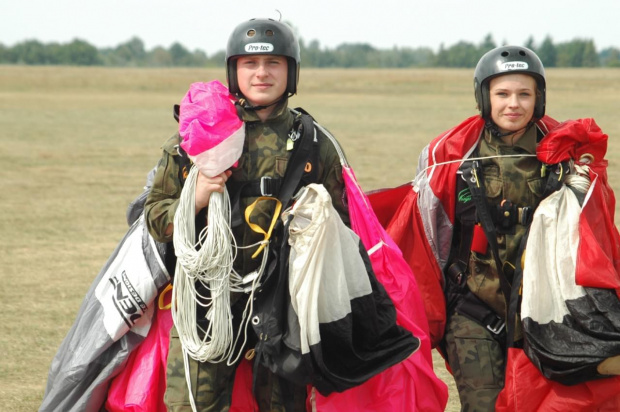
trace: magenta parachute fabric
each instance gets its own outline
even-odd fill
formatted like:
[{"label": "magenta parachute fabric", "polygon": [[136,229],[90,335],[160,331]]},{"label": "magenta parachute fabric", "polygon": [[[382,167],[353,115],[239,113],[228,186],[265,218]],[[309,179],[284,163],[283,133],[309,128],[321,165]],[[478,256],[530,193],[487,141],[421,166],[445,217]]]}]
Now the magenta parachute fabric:
[{"label": "magenta parachute fabric", "polygon": [[169,336],[173,323],[170,309],[163,309],[156,306],[156,314],[151,328],[147,336],[137,349],[131,353],[123,370],[111,382],[105,406],[106,412],[166,412],[166,407],[163,400],[166,387],[166,371],[169,343]]},{"label": "magenta parachute fabric", "polygon": [[444,410],[448,399],[448,391],[446,386],[433,372],[431,349],[427,321],[421,297],[414,277],[410,268],[403,258],[401,252],[383,228],[372,210],[370,202],[358,184],[352,169],[343,166],[343,177],[345,183],[352,229],[359,236],[368,252],[377,279],[384,287],[392,300],[397,311],[397,322],[410,331],[421,340],[421,348],[404,361],[375,376],[361,385],[340,393],[334,393],[326,397],[316,393],[316,409],[322,412],[359,412],[363,411],[386,412],[431,412]]},{"label": "magenta parachute fabric", "polygon": [[206,82],[198,82],[191,84],[189,90],[180,103],[179,124],[179,133],[183,139],[180,145],[204,174],[208,176],[215,176],[235,165],[241,154],[245,135],[244,123],[238,117],[232,96],[224,85],[217,81]]}]

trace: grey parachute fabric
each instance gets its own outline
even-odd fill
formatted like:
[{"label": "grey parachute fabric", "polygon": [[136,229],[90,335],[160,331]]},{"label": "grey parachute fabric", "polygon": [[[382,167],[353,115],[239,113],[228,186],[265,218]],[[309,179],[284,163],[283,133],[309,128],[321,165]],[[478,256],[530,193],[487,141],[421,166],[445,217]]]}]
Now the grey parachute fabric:
[{"label": "grey parachute fabric", "polygon": [[86,295],[72,327],[63,341],[51,363],[46,390],[39,411],[98,411],[104,405],[111,380],[122,370],[129,355],[145,338],[150,328],[154,309],[153,303],[160,289],[170,282],[170,277],[162,260],[164,245],[154,241],[145,226],[143,217],[139,217],[133,224],[97,276]]},{"label": "grey parachute fabric", "polygon": [[127,209],[126,214],[127,221],[129,226],[131,226],[139,219],[143,212],[146,200],[152,186],[157,168],[156,165],[148,174],[146,184],[144,188],[142,193],[133,201],[129,205]]}]

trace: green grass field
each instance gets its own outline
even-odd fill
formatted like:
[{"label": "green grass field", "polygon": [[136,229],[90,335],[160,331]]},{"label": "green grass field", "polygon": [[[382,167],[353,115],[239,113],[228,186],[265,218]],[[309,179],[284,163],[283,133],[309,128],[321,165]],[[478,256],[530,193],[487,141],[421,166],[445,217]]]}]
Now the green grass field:
[{"label": "green grass field", "polygon": [[[0,325],[0,411],[36,411],[41,401],[51,360],[74,319],[86,291],[127,228],[125,213],[128,203],[141,192],[147,173],[159,160],[161,143],[175,131],[176,124],[172,117],[172,105],[182,98],[191,82],[224,79],[222,70],[178,69],[140,69],[0,66],[0,282],[0,306],[3,316]],[[412,180],[418,153],[429,140],[475,112],[472,82],[473,70],[331,70],[303,69],[298,94],[289,104],[304,107],[340,140],[364,190],[395,186]],[[619,191],[620,157],[618,110],[620,106],[620,70],[604,69],[549,69],[547,113],[559,120],[592,116],[610,137],[608,152],[610,183]],[[452,388],[448,411],[459,411],[458,398]],[[438,358],[438,374],[450,384],[450,379]]]}]

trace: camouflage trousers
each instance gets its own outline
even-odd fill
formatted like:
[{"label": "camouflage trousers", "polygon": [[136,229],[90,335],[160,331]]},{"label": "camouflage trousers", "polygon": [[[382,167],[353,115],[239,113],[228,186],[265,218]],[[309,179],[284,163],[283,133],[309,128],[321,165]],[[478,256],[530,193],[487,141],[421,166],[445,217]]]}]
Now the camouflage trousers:
[{"label": "camouflage trousers", "polygon": [[[198,412],[229,412],[236,369],[237,365],[229,366],[224,362],[217,363],[201,362],[188,358],[192,393]],[[255,396],[260,412],[305,412],[307,390],[305,386],[298,386],[279,378],[262,365],[259,370],[256,379]],[[169,412],[192,412],[185,372],[182,349],[177,330],[173,327],[170,334],[170,342],[167,366],[167,383],[164,400]]]},{"label": "camouflage trousers", "polygon": [[499,393],[503,389],[504,381],[505,365],[503,351],[499,343],[493,337],[486,327],[467,317],[453,312],[447,320],[446,330],[444,339],[446,355],[458,389],[462,412],[483,412],[495,410],[495,402]]}]

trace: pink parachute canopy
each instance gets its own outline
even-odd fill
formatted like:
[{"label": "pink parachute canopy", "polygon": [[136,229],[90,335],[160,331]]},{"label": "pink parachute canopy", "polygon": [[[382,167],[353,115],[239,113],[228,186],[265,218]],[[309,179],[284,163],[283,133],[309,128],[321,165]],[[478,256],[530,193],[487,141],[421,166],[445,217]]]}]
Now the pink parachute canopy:
[{"label": "pink parachute canopy", "polygon": [[233,102],[234,98],[223,84],[218,81],[212,81],[207,83],[199,82],[191,84],[187,93],[180,103],[179,126],[179,132],[182,138],[181,146],[202,172],[208,176],[215,176],[235,165],[241,154],[245,135],[243,122],[239,119]]}]

